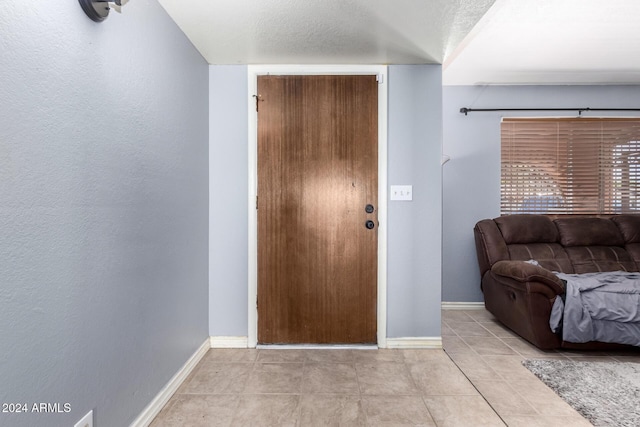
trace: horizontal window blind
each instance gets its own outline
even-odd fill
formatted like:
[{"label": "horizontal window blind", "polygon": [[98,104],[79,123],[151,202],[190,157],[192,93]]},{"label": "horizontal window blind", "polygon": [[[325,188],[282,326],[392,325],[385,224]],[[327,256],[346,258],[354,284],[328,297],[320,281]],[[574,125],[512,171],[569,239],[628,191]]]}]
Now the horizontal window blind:
[{"label": "horizontal window blind", "polygon": [[501,127],[501,213],[584,214],[640,213],[640,195],[637,190],[640,177],[640,119],[604,118],[540,118],[536,119],[504,118]]}]

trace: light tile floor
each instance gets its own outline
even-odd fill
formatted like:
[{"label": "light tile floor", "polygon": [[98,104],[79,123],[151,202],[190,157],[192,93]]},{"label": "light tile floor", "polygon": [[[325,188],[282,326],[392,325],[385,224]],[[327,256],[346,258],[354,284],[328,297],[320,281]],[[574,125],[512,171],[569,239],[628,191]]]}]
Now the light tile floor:
[{"label": "light tile floor", "polygon": [[211,349],[153,422],[151,427],[188,426],[359,426],[558,426],[567,427],[591,425],[520,364],[526,358],[554,358],[578,360],[607,360],[640,361],[638,354],[622,353],[540,351],[502,326],[486,310],[443,310],[442,330],[444,350],[299,350]]}]

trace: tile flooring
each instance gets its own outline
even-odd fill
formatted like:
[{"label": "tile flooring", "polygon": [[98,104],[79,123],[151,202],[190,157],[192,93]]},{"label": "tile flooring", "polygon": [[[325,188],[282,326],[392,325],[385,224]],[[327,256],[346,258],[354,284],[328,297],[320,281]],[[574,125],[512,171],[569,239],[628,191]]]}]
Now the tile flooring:
[{"label": "tile flooring", "polygon": [[640,361],[638,355],[581,352],[541,351],[519,338],[502,326],[486,310],[443,310],[442,334],[444,350],[338,350],[211,349],[153,422],[150,427],[189,426],[360,426],[558,426],[567,427],[591,425],[519,363],[526,358],[557,358],[577,360],[611,360]]}]

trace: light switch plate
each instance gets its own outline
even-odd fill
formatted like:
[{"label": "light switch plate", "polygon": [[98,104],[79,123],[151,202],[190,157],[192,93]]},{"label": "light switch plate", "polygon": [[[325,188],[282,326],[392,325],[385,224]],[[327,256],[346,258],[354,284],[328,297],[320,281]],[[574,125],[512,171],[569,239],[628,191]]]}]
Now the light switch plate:
[{"label": "light switch plate", "polygon": [[412,189],[412,185],[391,185],[390,198],[391,200],[406,201],[411,201],[413,194]]}]

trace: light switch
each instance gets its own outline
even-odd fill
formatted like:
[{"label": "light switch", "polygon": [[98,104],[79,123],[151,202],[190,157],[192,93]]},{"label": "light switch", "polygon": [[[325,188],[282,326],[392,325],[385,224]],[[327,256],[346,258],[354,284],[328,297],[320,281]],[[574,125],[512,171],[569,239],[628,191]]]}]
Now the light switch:
[{"label": "light switch", "polygon": [[411,201],[413,193],[412,192],[412,185],[391,185],[390,198],[392,200],[407,201]]}]

